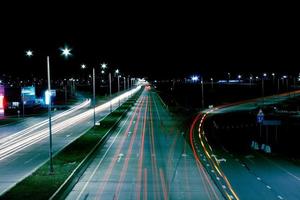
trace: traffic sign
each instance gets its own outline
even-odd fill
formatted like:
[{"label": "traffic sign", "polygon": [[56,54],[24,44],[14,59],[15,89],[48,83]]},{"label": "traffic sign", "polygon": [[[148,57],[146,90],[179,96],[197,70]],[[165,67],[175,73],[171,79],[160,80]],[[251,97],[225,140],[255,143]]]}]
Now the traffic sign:
[{"label": "traffic sign", "polygon": [[257,121],[258,123],[262,123],[264,120],[264,114],[262,110],[260,109],[257,115]]}]

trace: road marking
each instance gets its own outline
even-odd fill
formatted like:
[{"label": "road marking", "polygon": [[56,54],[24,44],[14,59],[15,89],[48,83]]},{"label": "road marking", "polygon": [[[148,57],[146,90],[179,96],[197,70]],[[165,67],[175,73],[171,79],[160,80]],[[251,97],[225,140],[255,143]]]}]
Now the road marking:
[{"label": "road marking", "polygon": [[257,177],[257,180],[261,181],[261,178],[259,177]]},{"label": "road marking", "polygon": [[221,188],[226,189],[226,186],[224,185],[221,186],[223,187]]},{"label": "road marking", "polygon": [[67,137],[66,138],[70,137],[72,135],[69,134],[65,136]]},{"label": "road marking", "polygon": [[272,189],[269,185],[265,186],[269,189]]},{"label": "road marking", "polygon": [[283,197],[279,195],[277,197],[282,200],[283,200]]},{"label": "road marking", "polygon": [[120,153],[118,157],[118,158],[117,162],[121,162],[120,161],[124,155],[125,154]]},{"label": "road marking", "polygon": [[123,128],[130,117],[130,115],[128,115],[127,119],[125,121],[118,132],[114,138],[112,142],[109,146],[105,152],[105,153],[102,157],[100,161],[97,165],[93,172],[92,173],[89,178],[86,182],[84,186],[81,190],[79,194],[76,199],[77,200],[79,200],[81,196],[85,190],[87,186],[91,180],[94,176],[98,169],[100,165],[101,164],[108,153],[110,149],[114,143],[116,139],[121,132],[122,128]]},{"label": "road marking", "polygon": [[220,181],[220,179],[217,175],[216,179],[219,181]]}]

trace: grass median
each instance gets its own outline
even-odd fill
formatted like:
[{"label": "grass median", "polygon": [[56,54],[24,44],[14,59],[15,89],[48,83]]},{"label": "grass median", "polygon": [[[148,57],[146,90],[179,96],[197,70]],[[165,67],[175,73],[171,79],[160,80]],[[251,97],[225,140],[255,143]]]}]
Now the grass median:
[{"label": "grass median", "polygon": [[98,143],[102,141],[103,138],[116,124],[133,105],[136,101],[142,91],[141,89],[140,91],[130,98],[123,104],[118,108],[108,115],[101,121],[100,125],[90,129],[86,133],[81,136],[58,153],[53,157],[54,174],[49,176],[49,162],[45,163],[32,174],[17,184],[12,188],[1,196],[0,199],[49,199],[58,189],[80,164],[90,153]]}]

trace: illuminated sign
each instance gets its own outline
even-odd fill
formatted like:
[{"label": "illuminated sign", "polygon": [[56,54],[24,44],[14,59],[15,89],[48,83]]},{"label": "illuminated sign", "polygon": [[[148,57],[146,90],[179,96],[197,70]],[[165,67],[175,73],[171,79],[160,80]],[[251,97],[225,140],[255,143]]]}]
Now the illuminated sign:
[{"label": "illuminated sign", "polygon": [[52,98],[56,96],[56,90],[50,90],[50,93],[49,90],[46,90],[45,93],[45,104],[48,105],[49,105],[49,104],[51,100],[51,96]]},{"label": "illuminated sign", "polygon": [[31,86],[29,87],[22,87],[21,91],[22,99],[25,105],[26,104],[34,104],[35,102],[35,97],[36,99],[35,92],[35,87]]},{"label": "illuminated sign", "polygon": [[0,116],[4,116],[4,86],[1,86],[0,84]]}]

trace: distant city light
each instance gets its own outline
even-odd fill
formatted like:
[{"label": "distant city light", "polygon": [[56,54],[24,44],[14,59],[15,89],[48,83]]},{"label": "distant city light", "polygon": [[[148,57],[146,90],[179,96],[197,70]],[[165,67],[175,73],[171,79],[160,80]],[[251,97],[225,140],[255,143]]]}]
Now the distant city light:
[{"label": "distant city light", "polygon": [[272,73],[272,76],[275,76],[275,73]]},{"label": "distant city light", "polygon": [[199,79],[199,77],[197,76],[193,76],[191,77],[192,81],[198,81]]},{"label": "distant city light", "polygon": [[116,69],[115,72],[117,75],[119,73],[119,69]]},{"label": "distant city light", "polygon": [[106,72],[103,70],[100,72],[103,74]]},{"label": "distant city light", "polygon": [[283,78],[287,78],[286,74],[285,76],[284,74]]},{"label": "distant city light", "polygon": [[262,75],[265,77],[268,75],[265,73]]},{"label": "distant city light", "polygon": [[211,81],[213,81],[213,78],[210,78]]},{"label": "distant city light", "polygon": [[250,76],[250,80],[254,79],[252,78],[254,77]]},{"label": "distant city light", "polygon": [[62,51],[61,55],[62,55],[66,58],[68,58],[71,54],[72,56],[71,51],[71,49],[66,46],[64,48],[60,48],[61,52]]},{"label": "distant city light", "polygon": [[85,69],[86,67],[85,63],[84,65],[83,63],[81,66],[82,69]]},{"label": "distant city light", "polygon": [[256,75],[256,79],[259,79],[258,75],[257,77]]},{"label": "distant city light", "polygon": [[242,76],[240,75],[238,75],[238,79],[241,79]]},{"label": "distant city light", "polygon": [[29,50],[28,49],[25,53],[26,56],[29,57],[33,56],[33,51]]}]

